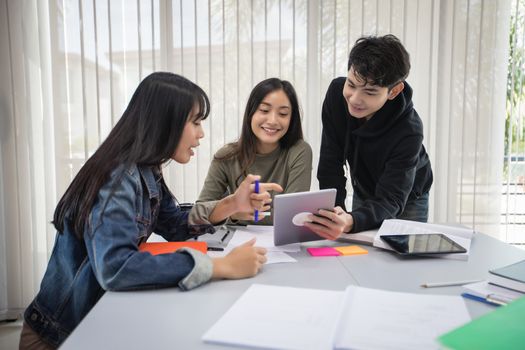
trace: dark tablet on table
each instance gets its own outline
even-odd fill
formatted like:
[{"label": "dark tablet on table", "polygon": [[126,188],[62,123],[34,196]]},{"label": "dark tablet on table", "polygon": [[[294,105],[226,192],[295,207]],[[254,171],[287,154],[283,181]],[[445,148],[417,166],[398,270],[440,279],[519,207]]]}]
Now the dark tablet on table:
[{"label": "dark tablet on table", "polygon": [[466,253],[466,249],[443,234],[439,233],[430,233],[426,234],[411,234],[389,235],[383,235],[379,237],[384,241],[398,253],[402,255],[422,255],[441,254]]}]

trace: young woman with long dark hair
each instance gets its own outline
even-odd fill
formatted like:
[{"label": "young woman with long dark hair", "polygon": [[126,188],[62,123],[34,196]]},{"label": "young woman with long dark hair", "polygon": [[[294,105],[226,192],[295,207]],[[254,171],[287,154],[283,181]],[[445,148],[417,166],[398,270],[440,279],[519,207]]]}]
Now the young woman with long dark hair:
[{"label": "young woman with long dark hair", "polygon": [[185,78],[174,74],[158,72],[148,76],[138,86],[126,110],[106,139],[80,170],[59,202],[54,214],[53,223],[57,230],[54,248],[38,294],[26,310],[20,345],[24,349],[51,349],[59,346],[97,302],[106,290],[121,291],[177,286],[184,290],[195,288],[213,278],[243,278],[255,275],[266,260],[265,250],[254,246],[253,240],[235,249],[225,257],[213,259],[193,249],[183,248],[174,253],[157,255],[139,251],[138,246],[154,232],[171,241],[185,240],[195,235],[213,230],[212,224],[220,223],[233,214],[262,208],[270,196],[268,190],[282,190],[278,184],[261,184],[259,194],[254,193],[254,182],[261,177],[248,175],[233,194],[211,204],[213,210],[204,214],[195,209],[183,210],[166,186],[162,174],[162,165],[171,159],[187,164],[204,134],[201,123],[208,116],[210,107],[208,98],[202,89]]},{"label": "young woman with long dark hair", "polygon": [[[203,187],[196,205],[207,207],[209,212],[213,209],[206,202],[223,198],[231,193],[235,192],[248,174],[253,173],[259,174],[264,181],[281,184],[285,194],[310,190],[312,163],[312,149],[303,139],[300,110],[296,93],[292,85],[287,81],[276,78],[269,78],[257,84],[251,92],[245,110],[241,134],[238,140],[225,146],[217,151],[211,164]],[[254,224],[254,212],[252,211],[234,214],[231,218],[240,222]],[[271,209],[270,200],[259,213],[258,224],[271,225],[273,221],[271,216],[265,216],[264,212]]]}]

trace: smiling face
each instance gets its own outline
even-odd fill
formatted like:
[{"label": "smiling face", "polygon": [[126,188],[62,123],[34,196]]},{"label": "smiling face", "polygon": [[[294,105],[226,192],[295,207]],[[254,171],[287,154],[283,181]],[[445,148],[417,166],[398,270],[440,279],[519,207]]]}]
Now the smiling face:
[{"label": "smiling face", "polygon": [[267,94],[262,101],[253,115],[251,121],[251,128],[257,139],[257,153],[262,154],[266,154],[271,152],[277,148],[279,144],[279,140],[287,133],[290,123],[292,111],[291,105],[286,93],[282,90],[277,90]]},{"label": "smiling face", "polygon": [[179,163],[184,164],[189,162],[194,153],[193,148],[199,147],[199,140],[204,137],[203,129],[201,124],[202,120],[198,118],[199,114],[198,106],[195,106],[190,113],[185,124],[181,138],[175,152],[171,158]]},{"label": "smiling face", "polygon": [[403,90],[404,86],[403,82],[398,83],[390,90],[386,87],[378,86],[365,83],[363,79],[357,75],[351,66],[343,89],[343,95],[347,103],[349,113],[354,117],[359,119],[364,118],[367,120],[371,118],[377,111],[383,107],[387,100],[392,100]]}]

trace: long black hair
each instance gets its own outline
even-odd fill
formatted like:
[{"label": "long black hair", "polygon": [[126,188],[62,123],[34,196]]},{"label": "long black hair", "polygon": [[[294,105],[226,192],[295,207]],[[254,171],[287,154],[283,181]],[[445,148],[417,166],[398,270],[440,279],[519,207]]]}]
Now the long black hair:
[{"label": "long black hair", "polygon": [[182,135],[184,127],[193,108],[198,105],[199,113],[195,119],[205,119],[209,114],[210,104],[206,93],[198,86],[182,76],[166,72],[157,72],[149,75],[139,84],[122,116],[101,145],[80,170],[60,200],[54,212],[53,224],[59,233],[63,232],[65,224],[69,225],[73,232],[79,239],[83,237],[84,227],[99,190],[108,180],[111,173],[118,165],[134,165],[159,166],[170,159],[174,153]]},{"label": "long black hair", "polygon": [[251,92],[247,102],[244,114],[241,134],[238,141],[231,143],[232,151],[227,154],[223,157],[214,157],[218,160],[225,160],[237,157],[241,167],[241,173],[238,180],[243,176],[247,176],[247,170],[255,160],[257,149],[257,139],[251,127],[251,123],[253,116],[266,96],[272,92],[282,90],[287,96],[291,105],[291,117],[289,127],[285,135],[279,141],[280,149],[288,149],[298,141],[303,139],[301,120],[301,114],[295,90],[290,82],[276,78],[269,78],[258,83]]}]

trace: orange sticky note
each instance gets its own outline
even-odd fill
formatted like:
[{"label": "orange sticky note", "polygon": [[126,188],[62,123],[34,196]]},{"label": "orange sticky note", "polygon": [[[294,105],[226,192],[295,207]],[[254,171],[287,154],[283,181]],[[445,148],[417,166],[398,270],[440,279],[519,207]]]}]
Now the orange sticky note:
[{"label": "orange sticky note", "polygon": [[367,254],[368,252],[367,250],[358,246],[354,245],[352,246],[345,246],[335,247],[336,250],[342,254],[340,255],[356,255]]},{"label": "orange sticky note", "polygon": [[172,253],[181,248],[185,247],[194,249],[200,251],[205,254],[207,253],[207,243],[203,241],[186,241],[182,242],[145,242],[139,245],[139,251],[144,252],[148,252],[154,255]]}]

